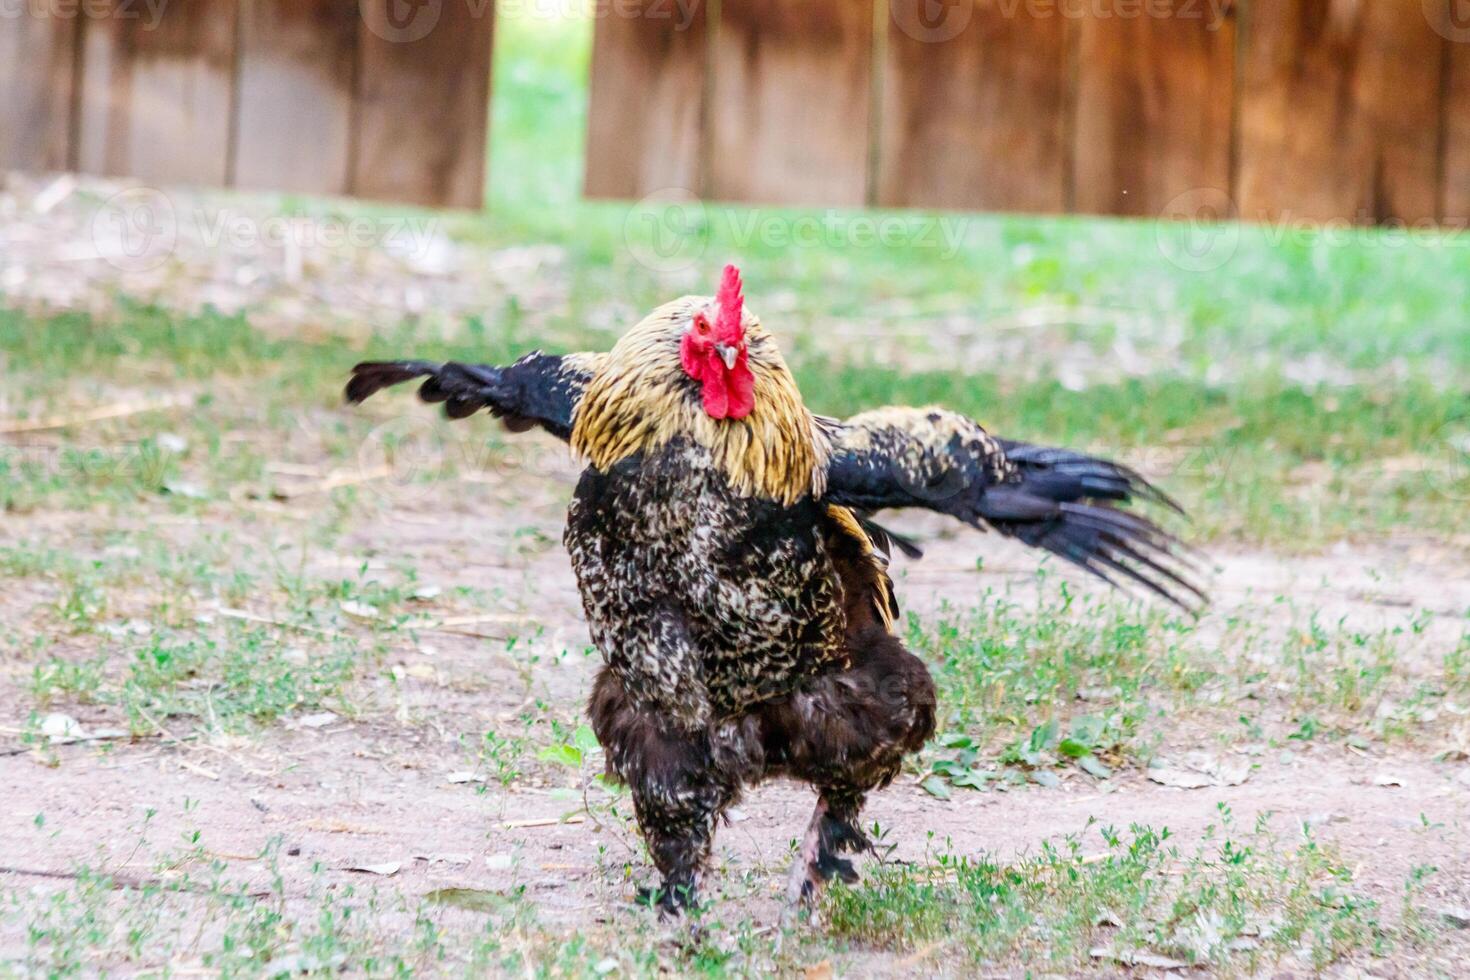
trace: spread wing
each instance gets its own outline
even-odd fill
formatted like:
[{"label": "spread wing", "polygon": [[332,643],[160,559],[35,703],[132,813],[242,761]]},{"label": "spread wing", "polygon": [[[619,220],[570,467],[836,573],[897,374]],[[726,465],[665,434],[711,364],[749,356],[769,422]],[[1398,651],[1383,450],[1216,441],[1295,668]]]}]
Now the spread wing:
[{"label": "spread wing", "polygon": [[509,430],[520,432],[538,426],[564,440],[570,438],[573,411],[602,354],[586,353],[552,355],[534,351],[506,367],[411,360],[364,362],[355,366],[345,392],[348,402],[360,403],[380,389],[424,377],[418,393],[425,402],[444,404],[447,417],[461,419],[483,409],[502,419]]},{"label": "spread wing", "polygon": [[1201,572],[1199,560],[1176,537],[1146,517],[1121,508],[1135,501],[1153,502],[1182,513],[1177,504],[1130,468],[1085,454],[996,438],[971,419],[942,409],[887,408],[864,413],[843,422],[822,419],[819,424],[831,447],[825,500],[868,514],[878,509],[916,507],[947,514],[977,528],[988,528],[1053,553],[1116,586],[1130,581],[1183,608],[1192,609],[1208,601],[1195,579]]}]

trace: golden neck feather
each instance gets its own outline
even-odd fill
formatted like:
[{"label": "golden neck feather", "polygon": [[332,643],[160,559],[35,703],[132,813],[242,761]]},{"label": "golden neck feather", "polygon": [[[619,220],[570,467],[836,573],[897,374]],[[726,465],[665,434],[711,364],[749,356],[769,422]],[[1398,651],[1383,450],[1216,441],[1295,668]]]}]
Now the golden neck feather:
[{"label": "golden neck feather", "polygon": [[826,451],[792,377],[773,340],[748,312],[746,318],[747,359],[755,379],[753,411],[743,419],[713,419],[702,410],[697,385],[684,374],[678,351],[682,334],[694,310],[712,301],[703,297],[686,297],[661,306],[620,339],[598,366],[574,412],[571,448],[603,472],[635,453],[655,450],[682,436],[707,449],[734,491],[745,496],[760,496],[789,506],[807,495],[819,496],[825,490]]}]

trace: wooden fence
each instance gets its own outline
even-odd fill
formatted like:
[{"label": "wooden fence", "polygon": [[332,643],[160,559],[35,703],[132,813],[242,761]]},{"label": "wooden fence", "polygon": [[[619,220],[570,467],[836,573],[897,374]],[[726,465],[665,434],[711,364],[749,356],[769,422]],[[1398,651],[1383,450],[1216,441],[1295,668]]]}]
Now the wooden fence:
[{"label": "wooden fence", "polygon": [[1470,4],[1463,0],[719,0],[619,0],[596,24],[586,187],[590,195],[635,198],[677,187],[712,198],[792,204],[913,206],[968,209],[1196,216],[1203,210],[1255,220],[1464,223],[1470,212]]},{"label": "wooden fence", "polygon": [[[636,198],[677,187],[707,197],[758,202],[1195,216],[1201,212],[1263,220],[1463,223],[1470,214],[1470,0],[597,0],[585,187],[590,195]],[[478,207],[483,200],[493,0],[10,0],[0,19],[0,168],[71,169],[162,182],[192,182]]]},{"label": "wooden fence", "polygon": [[0,22],[0,169],[71,169],[165,183],[194,183],[384,198],[434,205],[481,207],[483,200],[493,4],[487,0],[12,0]]}]

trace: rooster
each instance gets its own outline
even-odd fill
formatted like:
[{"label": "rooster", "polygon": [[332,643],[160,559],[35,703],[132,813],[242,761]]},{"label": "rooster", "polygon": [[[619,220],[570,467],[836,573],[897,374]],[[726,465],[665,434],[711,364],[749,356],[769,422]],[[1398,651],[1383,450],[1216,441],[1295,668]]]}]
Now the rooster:
[{"label": "rooster", "polygon": [[892,632],[898,609],[887,570],[887,549],[918,550],[872,522],[874,511],[902,506],[930,509],[1045,549],[1112,583],[1130,581],[1184,607],[1203,602],[1189,551],[1151,520],[1118,508],[1136,498],[1178,507],[1131,469],[1081,454],[998,439],[964,416],[940,409],[886,408],[839,421],[810,414],[772,337],[744,304],[739,272],[728,266],[715,297],[683,297],[657,308],[605,353],[530,354],[505,367],[416,360],[357,364],[345,393],[354,404],[387,386],[423,377],[420,396],[458,419],[486,409],[517,432],[537,426],[566,441],[587,464],[573,494],[564,535],[592,637],[603,659],[587,708],[611,775],[629,787],[641,832],[663,881],[646,896],[668,914],[694,904],[718,820],[748,785],[779,775],[807,782],[818,796],[788,882],[791,902],[809,902],[832,877],[857,880],[849,855],[869,848],[859,813],[869,792],[887,785],[935,731],[935,690],[927,669]]}]

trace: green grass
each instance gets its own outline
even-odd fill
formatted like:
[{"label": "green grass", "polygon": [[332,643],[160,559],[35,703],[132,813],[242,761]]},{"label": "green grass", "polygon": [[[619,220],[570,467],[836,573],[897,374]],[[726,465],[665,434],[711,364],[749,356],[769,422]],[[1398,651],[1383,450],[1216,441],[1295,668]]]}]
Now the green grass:
[{"label": "green grass", "polygon": [[[1297,970],[1317,970],[1364,951],[1381,956],[1399,945],[1430,942],[1437,928],[1420,909],[1420,892],[1432,869],[1420,868],[1405,886],[1403,926],[1386,926],[1376,905],[1357,894],[1341,857],[1303,830],[1279,835],[1264,815],[1253,828],[1239,828],[1226,807],[1198,841],[1181,842],[1166,831],[1135,825],[1126,831],[1093,827],[1009,863],[936,851],[922,864],[881,866],[860,886],[831,888],[823,902],[824,933],[794,930],[779,944],[777,935],[704,913],[698,935],[674,935],[633,911],[618,913],[612,921],[587,923],[573,935],[541,922],[524,885],[492,890],[443,886],[414,897],[365,885],[330,883],[320,865],[288,886],[282,839],[273,836],[256,858],[226,861],[210,852],[211,840],[189,825],[192,807],[185,802],[182,833],[172,847],[157,842],[153,809],[143,815],[131,846],[73,869],[73,880],[28,898],[16,893],[0,900],[25,939],[9,965],[29,975],[66,976],[169,967],[241,977],[330,972],[369,976],[488,972],[549,977],[790,975],[825,960],[843,970],[866,950],[883,949],[909,955],[909,969],[1004,963],[1030,971],[1111,970],[1138,957],[1163,957],[1241,975],[1289,963]],[[57,829],[40,813],[28,833],[39,840]]]},{"label": "green grass", "polygon": [[[1000,372],[921,373],[829,363],[802,355],[793,366],[814,410],[841,415],[884,403],[941,403],[974,416],[1006,435],[1094,449],[1143,465],[1190,506],[1197,536],[1314,547],[1335,539],[1384,533],[1403,527],[1456,531],[1470,484],[1461,432],[1470,413],[1470,396],[1422,380],[1397,383],[1391,393],[1368,384],[1313,392],[1270,373],[1227,387],[1167,374],[1073,390],[1052,379],[1017,381]],[[193,497],[218,498],[262,480],[272,434],[297,429],[304,408],[326,413],[318,424],[321,450],[338,465],[355,465],[375,417],[342,409],[337,400],[346,368],[359,357],[387,357],[410,351],[420,356],[502,361],[539,342],[525,335],[513,316],[499,322],[469,321],[460,335],[447,341],[406,324],[379,330],[351,351],[339,344],[265,337],[244,319],[207,313],[182,319],[155,308],[130,308],[108,323],[69,313],[40,323],[16,311],[0,313],[0,347],[35,415],[53,411],[58,377],[76,383],[105,378],[108,384],[179,388],[195,400],[181,430],[192,448],[186,460],[162,448],[146,431],[104,447],[0,448],[0,509],[16,511],[168,497],[173,505],[188,508]],[[495,430],[473,422],[448,433],[451,440],[500,444]],[[570,349],[591,339],[570,325],[540,345]],[[263,425],[260,441],[241,445],[224,437]],[[88,434],[102,434],[156,421],[144,417],[116,427],[89,427]]]},{"label": "green grass", "polygon": [[96,704],[116,707],[127,720],[131,733],[151,735],[180,722],[221,733],[247,732],[290,713],[328,707],[347,714],[356,710],[346,695],[348,685],[371,659],[351,638],[308,651],[272,631],[261,629],[228,629],[214,637],[160,630],[137,642],[116,643],[112,653],[87,661],[53,658],[35,665],[29,691],[39,709],[58,704]]},{"label": "green grass", "polygon": [[[175,460],[126,426],[90,430],[123,436],[106,449],[67,444],[56,451],[0,447],[0,509],[13,511],[167,497],[177,509],[193,507],[181,486],[213,499],[264,480],[265,445],[225,446],[224,437],[246,425],[287,432],[305,407],[331,413],[321,424],[321,450],[337,464],[351,464],[369,429],[362,414],[338,411],[337,395],[347,367],[358,357],[425,356],[500,362],[530,348],[605,347],[632,316],[679,292],[708,289],[725,260],[743,264],[751,303],[781,338],[813,410],[841,415],[883,403],[943,403],[1013,437],[1085,447],[1142,463],[1191,506],[1195,536],[1304,548],[1407,529],[1455,533],[1470,489],[1470,397],[1457,382],[1470,368],[1470,236],[1256,227],[1204,230],[1146,221],[753,207],[711,203],[672,216],[650,206],[580,200],[590,23],[520,9],[498,22],[488,212],[444,219],[452,236],[489,249],[549,242],[567,255],[553,275],[566,299],[553,309],[524,310],[513,300],[446,333],[434,325],[386,324],[350,342],[264,334],[242,316],[173,312],[127,304],[105,322],[78,313],[41,318],[0,308],[0,356],[13,383],[12,414],[22,418],[51,411],[61,396],[98,385],[179,389],[198,398],[188,419],[191,459]],[[1226,235],[1230,258],[1217,268],[1194,272],[1179,250],[1201,234]],[[856,234],[876,225],[890,233],[886,243]]]},{"label": "green grass", "polygon": [[1126,832],[1101,828],[1101,850],[1089,855],[1080,836],[1042,845],[1038,854],[1010,864],[943,854],[923,866],[889,866],[858,887],[836,887],[825,898],[831,933],[869,946],[921,952],[932,963],[1018,961],[1029,969],[1056,971],[1130,963],[1140,954],[1249,973],[1293,953],[1303,969],[1319,969],[1361,948],[1381,949],[1389,943],[1373,903],[1352,895],[1351,874],[1338,857],[1303,832],[1296,841],[1278,839],[1264,820],[1243,834],[1222,804],[1219,820],[1192,849],[1182,849],[1167,832],[1136,825]]},{"label": "green grass", "polygon": [[1057,772],[1088,780],[1109,778],[1119,767],[1146,768],[1168,735],[1189,729],[1203,747],[1237,751],[1244,760],[1317,741],[1360,747],[1451,736],[1461,705],[1470,697],[1470,629],[1454,618],[1434,629],[1431,617],[1421,614],[1405,624],[1370,631],[1329,621],[1282,598],[1262,602],[1277,607],[1276,616],[1208,623],[1119,602],[1112,597],[1082,601],[1043,579],[1039,600],[986,591],[971,609],[945,609],[932,619],[908,616],[907,644],[931,665],[939,692],[938,736],[925,758],[925,789],[946,799],[959,790],[1013,789],[1029,781],[1054,785]]}]

